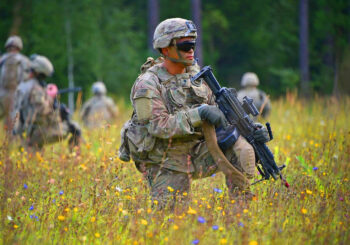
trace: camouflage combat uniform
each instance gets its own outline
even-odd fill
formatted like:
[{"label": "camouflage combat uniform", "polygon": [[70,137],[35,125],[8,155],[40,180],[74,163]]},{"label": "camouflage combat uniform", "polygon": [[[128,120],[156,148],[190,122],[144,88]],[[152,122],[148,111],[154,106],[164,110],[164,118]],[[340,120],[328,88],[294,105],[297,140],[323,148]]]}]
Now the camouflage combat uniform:
[{"label": "camouflage combat uniform", "polygon": [[89,128],[94,128],[102,126],[105,122],[110,123],[114,121],[118,112],[118,110],[115,104],[112,99],[104,95],[96,95],[90,99],[86,102],[84,104],[81,111],[81,117],[85,125]]},{"label": "camouflage combat uniform", "polygon": [[54,96],[50,90],[46,91],[46,85],[43,79],[52,75],[54,69],[52,64],[46,57],[39,55],[32,55],[30,66],[31,71],[29,80],[21,82],[17,88],[16,93],[14,109],[11,116],[15,123],[13,134],[21,136],[24,145],[31,148],[41,148],[44,144],[49,143],[56,142],[66,137],[68,133],[72,133],[72,136],[69,141],[70,147],[76,146],[80,143],[81,131],[78,125],[70,120],[69,113],[64,105],[57,104],[56,93]]},{"label": "camouflage combat uniform", "polygon": [[25,146],[41,148],[44,144],[56,142],[63,139],[68,135],[69,127],[67,123],[62,121],[60,115],[60,111],[53,108],[53,99],[48,96],[44,88],[36,78],[23,82],[21,82],[16,91],[15,109],[14,110],[16,121],[14,129],[14,134],[22,136]]},{"label": "camouflage combat uniform", "polygon": [[[132,119],[125,126],[126,137],[122,140],[127,141],[131,155],[137,167],[145,176],[149,183],[153,200],[158,200],[163,206],[174,193],[180,193],[189,191],[191,179],[196,179],[210,176],[218,171],[218,167],[211,156],[206,145],[201,128],[202,121],[196,108],[202,104],[215,104],[212,93],[204,81],[192,84],[189,79],[199,71],[198,66],[189,66],[186,73],[174,75],[169,74],[167,70],[160,64],[156,64],[139,76],[132,89],[131,100],[135,110]],[[255,156],[252,148],[241,135],[235,144],[225,152],[226,158],[249,177],[253,176],[255,171]],[[144,106],[143,110],[138,112],[134,105],[139,100]],[[230,179],[225,180],[231,192],[236,187],[231,184]],[[175,190],[172,194],[168,186]],[[137,117],[148,118],[141,120]],[[240,154],[244,151],[249,154]]]},{"label": "camouflage combat uniform", "polygon": [[26,80],[28,77],[29,67],[30,63],[29,59],[25,56],[19,53],[7,53],[0,57],[0,118],[10,115],[9,114],[12,110],[14,95],[17,87],[20,82]]},{"label": "camouflage combat uniform", "polygon": [[[268,116],[271,110],[271,104],[269,99],[265,92],[264,92],[256,87],[259,85],[259,80],[256,74],[251,72],[248,72],[243,75],[241,83],[242,89],[238,91],[237,98],[242,102],[244,97],[247,96],[254,100],[253,101],[253,102],[259,112],[263,106],[263,108],[261,115],[264,119]],[[256,120],[256,118],[253,119]]]}]

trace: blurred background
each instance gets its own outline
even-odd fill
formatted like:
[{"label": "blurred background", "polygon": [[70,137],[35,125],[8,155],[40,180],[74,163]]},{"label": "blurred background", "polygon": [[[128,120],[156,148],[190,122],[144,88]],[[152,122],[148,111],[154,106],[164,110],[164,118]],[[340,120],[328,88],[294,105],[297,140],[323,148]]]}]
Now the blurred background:
[{"label": "blurred background", "polygon": [[[350,93],[350,0],[252,0],[248,1],[238,0],[185,0],[181,1],[161,0],[20,0],[1,0],[0,5],[0,42],[4,43],[9,35],[14,34],[21,36],[24,44],[23,53],[28,56],[33,53],[45,55],[52,61],[55,69],[54,76],[47,81],[56,83],[61,88],[68,87],[69,79],[76,86],[84,87],[84,101],[90,94],[90,85],[97,80],[104,80],[110,94],[128,101],[131,86],[139,73],[139,69],[148,56],[158,57],[157,53],[152,50],[151,45],[153,32],[158,22],[171,17],[180,17],[194,20],[200,33],[196,54],[201,65],[211,65],[219,81],[224,85],[239,88],[242,74],[248,71],[253,71],[259,76],[262,89],[273,98],[284,95],[287,91],[295,91],[304,96],[315,94],[339,96]],[[0,52],[5,52],[2,45]]]}]

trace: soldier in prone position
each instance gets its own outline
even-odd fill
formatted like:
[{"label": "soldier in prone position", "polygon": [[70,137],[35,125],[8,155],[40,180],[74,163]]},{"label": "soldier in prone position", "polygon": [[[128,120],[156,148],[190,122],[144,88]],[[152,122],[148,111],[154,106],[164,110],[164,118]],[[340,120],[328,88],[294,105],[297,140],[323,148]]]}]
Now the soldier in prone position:
[{"label": "soldier in prone position", "polygon": [[28,58],[20,53],[23,47],[22,39],[18,36],[10,36],[5,43],[6,53],[0,57],[0,118],[5,117],[6,122],[5,123],[6,127],[10,130],[11,126],[10,117],[10,112],[12,111],[13,107],[14,94],[18,85],[21,81],[24,81],[28,78],[30,62]]},{"label": "soldier in prone position", "polygon": [[[154,34],[153,47],[160,52],[162,57],[156,60],[149,58],[141,69],[141,73],[133,85],[130,97],[134,110],[132,118],[124,126],[122,130],[122,142],[119,152],[120,159],[128,161],[130,154],[138,169],[144,174],[150,186],[152,199],[157,200],[160,208],[170,205],[173,209],[176,199],[183,198],[183,193],[189,191],[191,180],[210,176],[218,171],[218,166],[214,161],[208,150],[203,134],[201,126],[204,120],[218,127],[225,127],[227,122],[223,114],[216,105],[211,91],[204,81],[192,84],[190,80],[199,70],[194,58],[194,51],[197,34],[195,26],[192,21],[179,18],[172,18],[161,22],[157,27]],[[243,137],[239,136],[228,150],[224,152],[227,158],[233,165],[248,177],[253,177],[255,170],[255,156],[253,148]],[[237,188],[231,179],[226,178],[226,183],[232,197],[237,197]],[[251,198],[252,194],[247,189],[246,196]]]},{"label": "soldier in prone position", "polygon": [[93,97],[83,104],[82,109],[80,114],[83,121],[85,125],[89,128],[94,128],[101,127],[105,123],[112,123],[116,118],[118,113],[118,109],[112,99],[106,95],[107,90],[103,82],[99,81],[92,84],[92,91],[94,95]]},{"label": "soldier in prone position", "polygon": [[15,122],[14,126],[13,133],[21,136],[23,145],[30,149],[38,149],[42,148],[44,144],[56,142],[67,137],[68,133],[72,134],[68,144],[72,147],[79,144],[81,137],[81,132],[79,126],[70,120],[66,107],[62,105],[58,107],[55,101],[57,92],[57,87],[51,85],[47,87],[44,79],[52,75],[53,71],[53,67],[51,62],[46,57],[38,55],[31,55],[31,61],[29,79],[20,83],[16,91],[15,104],[12,116]]},{"label": "soldier in prone position", "polygon": [[[257,88],[259,84],[259,80],[258,76],[254,73],[250,72],[248,72],[243,75],[241,82],[242,89],[238,91],[237,98],[242,102],[244,97],[247,96],[253,99],[253,102],[256,107],[260,113],[260,115],[264,118],[268,117],[270,113],[271,109],[271,104],[269,99],[265,92],[262,91]],[[256,121],[257,117],[253,119]]]}]

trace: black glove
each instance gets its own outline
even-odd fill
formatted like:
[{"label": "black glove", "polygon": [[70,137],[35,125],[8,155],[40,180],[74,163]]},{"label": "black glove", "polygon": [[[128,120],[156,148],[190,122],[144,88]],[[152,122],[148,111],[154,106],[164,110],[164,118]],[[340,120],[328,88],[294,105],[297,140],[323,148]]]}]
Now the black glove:
[{"label": "black glove", "polygon": [[270,141],[270,139],[268,131],[263,125],[259,123],[255,123],[255,127],[257,128],[254,132],[253,136],[256,141],[261,143],[265,143],[269,141]]},{"label": "black glove", "polygon": [[221,127],[226,128],[226,127],[228,124],[228,123],[224,115],[221,110],[218,107],[211,105],[204,104],[197,108],[200,116],[202,120],[204,120],[217,127]]}]

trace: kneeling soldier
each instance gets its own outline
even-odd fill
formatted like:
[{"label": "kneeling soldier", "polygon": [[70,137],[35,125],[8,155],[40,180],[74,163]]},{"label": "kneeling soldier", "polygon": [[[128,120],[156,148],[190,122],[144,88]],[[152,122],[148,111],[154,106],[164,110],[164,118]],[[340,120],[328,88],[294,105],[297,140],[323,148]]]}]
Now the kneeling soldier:
[{"label": "kneeling soldier", "polygon": [[[205,82],[193,83],[189,80],[200,70],[194,59],[194,52],[197,34],[196,28],[192,21],[179,18],[172,18],[161,22],[157,27],[154,34],[153,47],[160,52],[162,57],[156,60],[149,58],[141,68],[141,74],[135,82],[131,92],[131,99],[134,110],[132,119],[126,123],[122,131],[122,145],[119,152],[121,160],[129,160],[128,154],[129,152],[137,167],[145,176],[149,183],[151,190],[152,199],[157,200],[160,209],[168,205],[174,207],[176,197],[185,197],[181,194],[189,191],[191,180],[210,176],[218,171],[218,166],[209,152],[202,130],[202,122],[206,121],[218,127],[225,127],[227,122],[223,114],[216,105],[211,91]],[[251,145],[242,136],[237,136],[236,142],[224,152],[227,159],[238,169],[248,177],[253,177],[255,170],[255,154]],[[236,186],[237,182],[226,176],[226,183],[232,198],[244,192],[245,197],[251,198],[252,194],[248,189],[242,190],[241,186]]]}]

